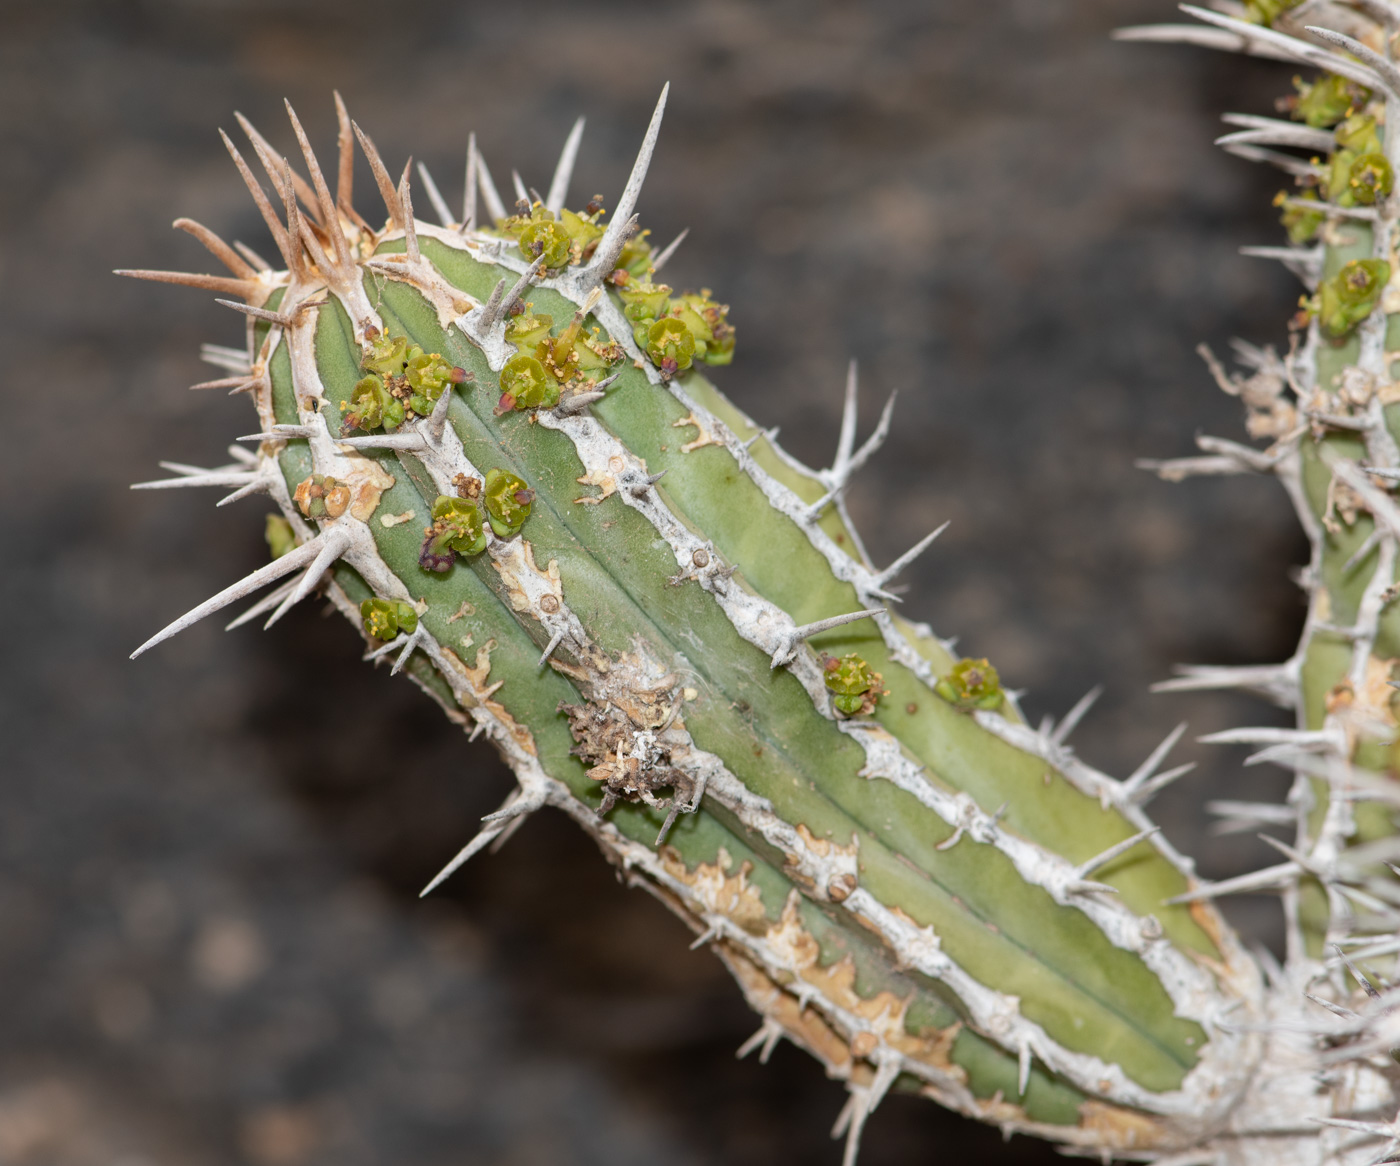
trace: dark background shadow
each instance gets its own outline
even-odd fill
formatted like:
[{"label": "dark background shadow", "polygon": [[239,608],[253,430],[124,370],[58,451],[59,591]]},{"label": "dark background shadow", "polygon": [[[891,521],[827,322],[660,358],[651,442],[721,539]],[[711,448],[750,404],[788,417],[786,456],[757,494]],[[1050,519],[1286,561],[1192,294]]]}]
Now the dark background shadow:
[{"label": "dark background shadow", "polygon": [[[1261,662],[1288,654],[1303,610],[1285,571],[1305,550],[1279,490],[1265,481],[1166,486],[1131,468],[1135,457],[1185,454],[1197,430],[1240,436],[1236,405],[1215,390],[1191,349],[1238,335],[1278,344],[1299,289],[1279,269],[1235,255],[1238,244],[1278,240],[1268,201],[1279,181],[1211,148],[1223,108],[1268,112],[1290,71],[1190,50],[1111,44],[1113,25],[1174,16],[1165,0],[812,3],[369,4],[361,0],[95,0],[90,3],[0,4],[0,349],[5,355],[3,800],[0,804],[0,1162],[62,1166],[445,1164],[835,1163],[840,1088],[786,1045],[766,1068],[731,1056],[755,1025],[715,960],[645,896],[622,891],[586,840],[555,815],[532,820],[499,856],[476,860],[428,903],[414,895],[506,792],[509,777],[487,749],[468,745],[409,687],[359,664],[356,637],[308,604],[267,636],[209,621],[133,665],[125,655],[159,626],[263,560],[262,505],[213,512],[213,497],[127,494],[163,458],[214,465],[252,417],[245,402],[183,388],[214,373],[196,361],[199,342],[238,343],[242,326],[203,294],[112,279],[118,265],[209,269],[198,246],[166,225],[184,214],[266,250],[266,235],[213,130],[241,108],[284,150],[292,147],[280,100],[291,98],[321,150],[331,150],[333,86],[397,169],[411,150],[456,199],[467,132],[474,128],[497,175],[543,186],[574,115],[590,119],[573,192],[615,198],[663,80],[674,88],[641,213],[659,242],[692,228],[666,278],[714,288],[739,326],[739,358],[718,383],[805,461],[821,465],[834,447],[845,361],[861,360],[867,431],[889,389],[902,390],[893,438],[851,497],[876,561],[885,563],[945,518],[953,527],[911,572],[907,611],[998,663],[1033,715],[1061,714],[1095,682],[1110,687],[1076,740],[1089,761],[1124,774],[1181,718],[1197,733],[1278,716],[1245,700],[1147,696],[1174,661]],[[1169,835],[1218,876],[1262,860],[1258,844],[1203,835],[1206,796],[1277,796],[1284,776],[1239,769],[1239,754],[1186,744],[1177,753],[1202,764],[1156,805]],[[1050,1151],[896,1097],[869,1124],[864,1166],[928,1160],[1055,1162]],[[1233,917],[1266,941],[1277,932],[1272,903],[1242,902]]]}]

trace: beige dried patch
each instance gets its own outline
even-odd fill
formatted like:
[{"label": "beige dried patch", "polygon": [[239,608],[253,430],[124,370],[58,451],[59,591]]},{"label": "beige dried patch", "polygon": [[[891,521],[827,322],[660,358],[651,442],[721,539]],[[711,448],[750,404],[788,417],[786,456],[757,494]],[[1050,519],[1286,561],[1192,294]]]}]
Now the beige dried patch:
[{"label": "beige dried patch", "polygon": [[474,667],[468,668],[458,658],[457,662],[470,683],[474,696],[484,702],[503,685],[504,680],[488,685],[487,681],[490,670],[490,654],[498,644],[493,638],[477,650]]},{"label": "beige dried patch", "polygon": [[379,505],[383,493],[395,484],[395,478],[383,470],[378,463],[359,454],[351,453],[344,456],[347,469],[339,475],[351,488],[352,500],[349,513],[360,522],[367,522]]},{"label": "beige dried patch", "polygon": [[390,528],[411,521],[415,515],[415,511],[409,510],[396,515],[384,515],[380,517],[380,522],[383,527]]},{"label": "beige dried patch", "polygon": [[1361,703],[1372,715],[1392,725],[1397,723],[1391,702],[1398,692],[1387,683],[1396,675],[1396,667],[1400,661],[1394,658],[1381,659],[1371,655],[1367,661],[1364,684],[1360,697]]},{"label": "beige dried patch", "polygon": [[530,611],[543,596],[551,595],[561,603],[563,598],[557,560],[550,560],[546,569],[542,571],[535,563],[532,544],[522,539],[508,541],[493,559],[493,565],[500,575],[512,608],[516,612]]},{"label": "beige dried patch", "polygon": [[[798,900],[795,892],[789,899],[778,924],[769,928],[766,938],[769,944],[786,956],[785,962],[796,968],[801,979],[818,990],[823,997],[842,1010],[861,1019],[866,1024],[861,1032],[913,1059],[950,1072],[962,1073],[950,1060],[952,1046],[961,1027],[956,1024],[927,1036],[910,1034],[905,1028],[905,1017],[911,997],[902,998],[887,990],[870,997],[862,997],[855,989],[856,967],[849,955],[825,968],[820,965],[820,948],[814,937],[801,926],[798,910]],[[877,1047],[853,1033],[852,1041],[868,1047],[863,1057]]]},{"label": "beige dried patch", "polygon": [[736,980],[753,1010],[780,1025],[788,1039],[818,1059],[826,1068],[828,1075],[837,1079],[847,1079],[851,1074],[852,1060],[848,1046],[815,1009],[804,1008],[790,992],[786,991],[738,949],[722,944],[717,947],[718,954]]},{"label": "beige dried patch", "polygon": [[681,446],[682,452],[690,452],[708,445],[724,445],[723,440],[709,433],[693,411],[685,418],[674,422],[671,427],[676,428],[695,427],[698,435],[696,439]]},{"label": "beige dried patch", "polygon": [[794,881],[815,895],[833,902],[842,902],[856,889],[858,877],[858,844],[854,837],[850,846],[842,846],[829,839],[815,837],[805,825],[800,823],[796,828],[804,850],[822,861],[826,871],[826,880],[820,887],[811,875],[802,869],[804,863],[802,855],[788,855],[784,872]]},{"label": "beige dried patch", "polygon": [[595,487],[602,491],[598,496],[583,496],[573,500],[576,504],[595,505],[600,503],[613,495],[616,491],[616,481],[613,475],[602,469],[595,469],[576,479],[577,484]]},{"label": "beige dried patch", "polygon": [[688,885],[709,913],[721,915],[750,934],[761,935],[769,924],[759,892],[748,881],[754,865],[746,860],[733,875],[726,872],[734,865],[731,856],[721,847],[714,864],[699,864],[692,870],[687,868],[679,853],[673,847],[665,846],[660,851],[661,862],[671,876]]},{"label": "beige dried patch", "polygon": [[504,707],[490,698],[505,682],[500,680],[494,684],[487,684],[490,668],[490,653],[498,644],[492,639],[477,649],[475,667],[468,667],[451,648],[444,646],[440,648],[442,654],[465,681],[468,691],[464,693],[454,684],[454,690],[464,708],[485,707],[521,748],[532,756],[538,756],[537,747],[529,730],[518,723]]},{"label": "beige dried patch", "polygon": [[1091,1144],[1107,1150],[1122,1150],[1151,1148],[1161,1144],[1166,1134],[1162,1120],[1139,1111],[1125,1109],[1094,1099],[1088,1099],[1079,1106],[1081,1129],[1096,1135]]}]

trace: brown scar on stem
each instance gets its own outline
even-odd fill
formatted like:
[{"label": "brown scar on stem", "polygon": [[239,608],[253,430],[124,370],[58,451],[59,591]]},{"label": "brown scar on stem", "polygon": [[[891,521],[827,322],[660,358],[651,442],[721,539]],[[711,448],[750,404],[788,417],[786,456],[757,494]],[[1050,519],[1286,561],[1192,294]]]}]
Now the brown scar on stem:
[{"label": "brown scar on stem", "polygon": [[599,488],[602,492],[596,496],[582,496],[573,500],[575,504],[596,505],[610,497],[616,492],[616,481],[612,475],[599,470],[589,472],[583,476],[576,479],[577,484]]},{"label": "brown scar on stem", "polygon": [[698,435],[694,441],[684,444],[680,447],[683,452],[690,452],[708,445],[724,445],[723,441],[707,431],[701,422],[692,411],[687,417],[672,423],[672,428],[694,427],[697,431]]}]

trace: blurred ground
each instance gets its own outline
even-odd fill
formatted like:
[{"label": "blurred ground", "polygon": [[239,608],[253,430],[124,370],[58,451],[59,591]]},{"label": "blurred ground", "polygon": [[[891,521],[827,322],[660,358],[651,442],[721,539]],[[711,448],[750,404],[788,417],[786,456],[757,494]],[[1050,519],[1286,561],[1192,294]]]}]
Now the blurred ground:
[{"label": "blurred ground", "polygon": [[[281,99],[291,97],[320,147],[331,148],[333,86],[397,168],[412,151],[456,198],[466,133],[475,128],[497,175],[543,185],[574,115],[590,119],[574,192],[616,194],[663,80],[674,89],[641,213],[659,241],[692,229],[667,278],[716,289],[739,328],[739,358],[720,385],[812,465],[833,449],[845,360],[861,360],[867,428],[889,389],[902,390],[894,436],[851,500],[879,563],[949,517],[954,526],[910,574],[909,611],[999,664],[1034,715],[1063,712],[1096,681],[1110,687],[1077,739],[1089,760],[1123,774],[1183,717],[1196,733],[1277,715],[1245,701],[1147,696],[1174,661],[1254,662],[1287,654],[1302,611],[1285,571],[1303,552],[1280,492],[1260,481],[1166,486],[1131,468],[1134,457],[1187,453],[1196,430],[1239,436],[1235,406],[1213,388],[1191,349],[1239,335],[1276,344],[1298,291],[1282,271],[1235,254],[1237,244],[1272,241],[1272,178],[1212,150],[1222,108],[1267,112],[1289,71],[1188,50],[1111,44],[1113,25],[1173,17],[1166,0],[624,4],[210,0],[0,3],[0,338],[11,430],[3,462],[4,755],[0,807],[0,1163],[39,1166],[836,1163],[840,1150],[824,1137],[842,1093],[787,1046],[765,1067],[731,1058],[754,1025],[716,963],[646,897],[623,892],[577,832],[544,816],[425,904],[414,895],[508,788],[495,757],[463,741],[410,687],[360,665],[355,637],[308,605],[268,635],[205,624],[133,665],[125,655],[151,632],[262,559],[260,505],[213,513],[212,498],[127,494],[163,458],[213,465],[251,417],[245,402],[183,388],[214,373],[195,361],[199,341],[238,343],[242,325],[203,294],[114,280],[117,265],[205,269],[201,250],[166,225],[183,213],[262,248],[265,234],[214,132],[239,108],[288,149]],[[924,1161],[1051,1162],[1052,1154],[896,1097],[870,1122],[864,1166]],[[1201,837],[1204,797],[1274,795],[1283,775],[1239,770],[1237,753],[1182,745],[1202,768],[1158,801],[1168,833],[1216,876],[1260,860],[1253,843]],[[1234,914],[1255,936],[1273,937],[1272,905],[1242,903]]]}]

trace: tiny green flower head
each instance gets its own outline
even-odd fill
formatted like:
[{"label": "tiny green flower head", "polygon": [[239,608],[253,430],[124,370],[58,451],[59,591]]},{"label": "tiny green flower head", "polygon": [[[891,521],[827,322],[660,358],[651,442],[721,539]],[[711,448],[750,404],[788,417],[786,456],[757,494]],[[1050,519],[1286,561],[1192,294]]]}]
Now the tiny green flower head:
[{"label": "tiny green flower head", "polygon": [[501,538],[509,538],[519,532],[530,514],[534,497],[534,493],[523,480],[514,474],[498,468],[493,468],[486,474],[483,496],[489,522],[494,533]]},{"label": "tiny green flower head", "polygon": [[1307,305],[1314,312],[1324,333],[1333,340],[1342,340],[1372,314],[1391,276],[1391,265],[1385,260],[1366,259],[1349,261],[1333,278],[1321,282],[1317,293]]},{"label": "tiny green flower head", "polygon": [[545,268],[558,269],[568,266],[572,251],[572,241],[568,232],[561,224],[551,221],[535,220],[521,230],[518,240],[521,254],[530,263],[543,256]]},{"label": "tiny green flower head", "polygon": [[525,353],[520,353],[508,361],[502,369],[500,378],[503,412],[507,397],[511,402],[510,408],[520,410],[542,407],[551,408],[559,403],[560,395],[560,386],[535,356]]},{"label": "tiny green flower head", "polygon": [[619,285],[618,294],[624,305],[624,314],[628,320],[635,323],[657,319],[669,312],[671,289],[668,285],[630,279]]},{"label": "tiny green flower head", "polygon": [[363,601],[359,607],[364,629],[372,638],[388,642],[399,634],[412,635],[418,626],[418,613],[412,605],[398,600],[388,600],[375,597]]},{"label": "tiny green flower head", "polygon": [[407,339],[402,336],[392,337],[370,325],[365,330],[366,341],[361,362],[363,370],[385,377],[402,374],[409,347]]},{"label": "tiny green flower head", "polygon": [[1004,698],[997,670],[984,658],[964,658],[954,665],[949,674],[939,680],[935,686],[935,693],[965,712],[975,709],[993,710],[1000,706]]},{"label": "tiny green flower head", "polygon": [[432,511],[435,553],[442,554],[449,550],[467,556],[479,553],[486,545],[485,529],[480,509],[475,501],[447,495],[439,495],[435,500]]},{"label": "tiny green flower head", "polygon": [[559,225],[568,235],[573,244],[579,249],[580,258],[586,258],[605,232],[605,228],[596,221],[601,215],[601,205],[598,211],[578,213],[565,209],[561,211]]},{"label": "tiny green flower head", "polygon": [[412,394],[408,403],[414,412],[426,416],[450,385],[461,383],[466,377],[465,370],[449,364],[439,353],[428,354],[415,345],[410,351],[404,366],[404,375]]},{"label": "tiny green flower head", "polygon": [[549,335],[554,323],[553,317],[547,314],[536,314],[528,309],[524,312],[510,319],[505,330],[505,339],[515,345],[522,351],[532,349]]},{"label": "tiny green flower head", "polygon": [[852,716],[873,711],[879,695],[881,677],[872,671],[866,661],[857,654],[853,653],[841,658],[827,657],[824,664],[824,679],[826,687],[833,693],[833,705],[842,714]]},{"label": "tiny green flower head", "polygon": [[365,375],[356,385],[349,402],[342,402],[342,408],[349,408],[343,418],[343,429],[347,432],[358,429],[370,432],[381,428],[387,431],[397,430],[406,417],[405,406],[391,394],[383,381],[377,374]]},{"label": "tiny green flower head", "polygon": [[1362,154],[1351,165],[1348,172],[1348,190],[1353,201],[1360,205],[1373,205],[1378,199],[1390,193],[1393,187],[1393,170],[1387,158],[1379,152]]},{"label": "tiny green flower head", "polygon": [[662,371],[663,375],[668,377],[691,367],[696,351],[695,337],[682,321],[673,317],[667,317],[654,322],[647,331],[646,351],[648,356]]},{"label": "tiny green flower head", "polygon": [[1347,118],[1337,126],[1334,132],[1336,143],[1339,149],[1354,151],[1359,154],[1378,152],[1382,150],[1375,117],[1367,114],[1356,114]]},{"label": "tiny green flower head", "polygon": [[1371,97],[1370,91],[1350,80],[1329,74],[1308,85],[1296,76],[1293,82],[1299,94],[1292,102],[1292,116],[1314,128],[1328,129],[1365,107]]}]

